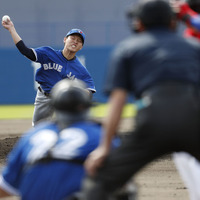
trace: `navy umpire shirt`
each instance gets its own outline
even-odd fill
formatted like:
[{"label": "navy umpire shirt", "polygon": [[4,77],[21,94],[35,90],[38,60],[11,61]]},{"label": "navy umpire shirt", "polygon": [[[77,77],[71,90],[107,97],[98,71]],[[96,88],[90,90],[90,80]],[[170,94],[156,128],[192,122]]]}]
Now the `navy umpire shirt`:
[{"label": "navy umpire shirt", "polygon": [[115,50],[112,55],[106,82],[105,87],[105,92],[109,92],[116,88],[121,88],[133,92],[134,97],[140,97],[144,90],[163,81],[178,81],[200,85],[200,47],[198,42],[193,39],[188,40],[165,28],[161,28],[157,29],[153,29],[135,35],[121,42]]}]

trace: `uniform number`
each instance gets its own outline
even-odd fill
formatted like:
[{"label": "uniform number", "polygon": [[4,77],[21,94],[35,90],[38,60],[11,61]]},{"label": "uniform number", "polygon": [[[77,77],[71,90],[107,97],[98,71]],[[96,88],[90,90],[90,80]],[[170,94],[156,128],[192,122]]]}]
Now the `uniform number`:
[{"label": "uniform number", "polygon": [[61,131],[59,137],[58,137],[56,132],[49,130],[42,130],[35,134],[30,140],[30,144],[32,147],[28,155],[27,160],[31,163],[45,156],[48,151],[50,150],[51,154],[54,158],[58,158],[67,159],[73,158],[79,155],[80,154],[79,149],[81,147],[85,145],[88,139],[87,134],[82,129],[74,128],[69,128]]}]

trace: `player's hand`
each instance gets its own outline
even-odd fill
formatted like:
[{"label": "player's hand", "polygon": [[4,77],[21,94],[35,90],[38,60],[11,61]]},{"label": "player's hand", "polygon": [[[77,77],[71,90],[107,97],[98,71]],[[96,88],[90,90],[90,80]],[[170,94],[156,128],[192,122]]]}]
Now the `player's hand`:
[{"label": "player's hand", "polygon": [[103,146],[98,146],[100,147],[97,147],[94,151],[89,154],[84,164],[86,170],[88,174],[88,175],[93,176],[96,174],[98,168],[102,166],[104,161],[107,156],[109,152],[109,149]]},{"label": "player's hand", "polygon": [[5,29],[9,30],[15,27],[14,26],[14,25],[12,21],[10,20],[5,21],[7,22],[3,21],[2,20],[2,25]]}]

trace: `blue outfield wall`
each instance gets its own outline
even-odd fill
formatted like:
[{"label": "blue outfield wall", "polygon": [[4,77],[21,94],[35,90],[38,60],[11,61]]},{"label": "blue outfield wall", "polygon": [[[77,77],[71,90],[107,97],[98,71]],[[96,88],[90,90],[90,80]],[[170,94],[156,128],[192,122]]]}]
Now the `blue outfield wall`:
[{"label": "blue outfield wall", "polygon": [[[34,72],[36,63],[31,62],[31,61],[19,53],[17,49],[5,49],[1,48],[0,51],[0,60],[1,64],[0,69],[0,104],[30,104],[34,103],[35,96],[36,94],[36,90],[37,86],[34,80]],[[112,52],[112,47],[85,47],[77,54],[81,61],[86,66],[94,80],[96,87],[97,93],[93,96],[94,101],[102,103],[106,102],[107,98],[103,93],[102,89],[104,83],[107,70],[107,67],[110,56],[111,50]],[[54,49],[59,49],[58,47]]]}]

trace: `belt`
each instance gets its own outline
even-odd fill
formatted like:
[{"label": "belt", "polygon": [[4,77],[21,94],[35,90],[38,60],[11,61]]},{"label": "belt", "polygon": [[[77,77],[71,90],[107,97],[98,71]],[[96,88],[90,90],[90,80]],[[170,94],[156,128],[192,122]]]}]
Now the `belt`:
[{"label": "belt", "polygon": [[38,88],[40,92],[44,94],[46,97],[50,97],[50,93],[45,92],[40,86]]},{"label": "belt", "polygon": [[71,163],[82,165],[83,165],[83,164],[85,160],[77,159],[76,158],[72,159],[58,158],[48,157],[49,156],[42,158],[36,161],[34,164],[41,163],[48,163],[56,160],[59,161],[65,161]]},{"label": "belt", "polygon": [[174,94],[176,95],[190,93],[196,93],[198,96],[200,91],[198,86],[194,84],[188,83],[179,82],[173,81],[167,81],[165,82],[161,82],[157,85],[155,85],[147,89],[142,93],[141,97],[150,96],[148,95],[158,94],[158,92],[160,96],[164,96],[166,94],[170,95]]}]

